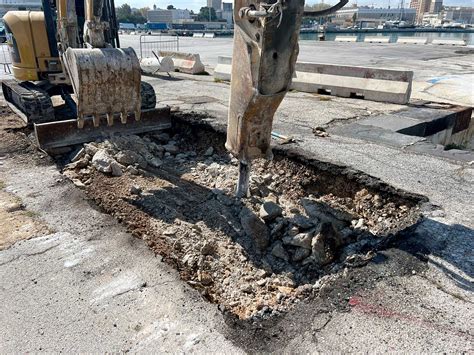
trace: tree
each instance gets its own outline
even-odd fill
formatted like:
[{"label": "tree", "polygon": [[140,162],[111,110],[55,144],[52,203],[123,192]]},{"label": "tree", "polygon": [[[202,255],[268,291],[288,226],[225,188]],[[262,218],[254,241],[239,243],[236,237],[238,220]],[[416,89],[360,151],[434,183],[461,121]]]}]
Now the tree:
[{"label": "tree", "polygon": [[117,9],[116,10],[117,20],[118,18],[119,22],[124,22],[119,19],[124,19],[129,17],[132,13],[131,7],[127,4],[126,3],[122,5]]},{"label": "tree", "polygon": [[175,9],[176,8],[172,5],[168,5],[167,8],[169,10]]},{"label": "tree", "polygon": [[140,14],[144,17],[147,17],[148,11],[151,9],[148,7],[144,7],[139,9]]},{"label": "tree", "polygon": [[131,7],[127,4],[123,4],[123,5],[116,9],[116,13],[118,22],[121,23],[126,23],[141,24],[146,23],[146,18],[141,12],[141,10],[136,10],[132,11]]},{"label": "tree", "polygon": [[[197,20],[200,21],[215,21],[217,20],[217,16],[214,8],[210,7],[201,7],[200,11],[197,17]],[[210,14],[209,12],[210,10]]]},{"label": "tree", "polygon": [[331,5],[323,3],[317,3],[315,4],[309,5],[305,5],[304,9],[306,10],[304,11],[318,11],[326,9],[331,7]]},{"label": "tree", "polygon": [[[306,10],[304,11],[319,11],[324,10],[331,7],[331,5],[320,2],[322,3],[318,3],[310,5],[305,5],[304,9]],[[321,24],[327,21],[328,17],[326,16],[322,18],[314,18],[309,17],[303,18],[302,23],[306,25],[311,24],[315,24],[319,23]]]}]

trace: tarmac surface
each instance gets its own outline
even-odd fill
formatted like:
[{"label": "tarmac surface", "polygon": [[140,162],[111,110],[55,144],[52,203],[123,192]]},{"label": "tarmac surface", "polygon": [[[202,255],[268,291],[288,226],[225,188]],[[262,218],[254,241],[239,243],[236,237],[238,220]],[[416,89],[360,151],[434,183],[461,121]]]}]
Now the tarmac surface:
[{"label": "tarmac surface", "polygon": [[[297,61],[357,66],[363,66],[414,71],[414,77],[412,98],[437,101],[442,101],[446,100],[453,103],[474,106],[474,73],[472,63],[474,59],[474,46],[411,45],[391,43],[387,44],[363,43],[320,42],[305,40],[299,42],[300,50]],[[203,38],[179,37],[179,48],[180,52],[198,53],[202,61],[211,72],[216,65],[218,56],[232,56],[232,38]],[[122,47],[132,46],[140,57],[140,40],[138,35],[122,35],[120,39]],[[145,51],[154,48],[156,52],[161,48],[158,44],[152,47],[144,47],[144,53],[152,54]],[[176,37],[165,36],[161,39],[166,41]]]},{"label": "tarmac surface", "polygon": [[[334,135],[322,138],[311,133],[313,127],[398,109],[400,105],[390,105],[361,100],[334,98],[325,102],[311,94],[289,93],[277,115],[274,128],[279,133],[297,138],[296,148],[302,148],[316,159],[348,167],[378,178],[398,188],[426,196],[433,206],[425,212],[425,219],[406,240],[383,253],[384,262],[370,264],[362,270],[370,281],[343,297],[348,307],[339,309],[315,300],[300,305],[294,312],[271,327],[259,330],[247,324],[232,324],[217,308],[180,280],[176,272],[149,251],[141,241],[131,237],[112,217],[101,212],[85,198],[84,194],[62,176],[49,158],[37,152],[15,149],[17,142],[4,140],[0,145],[0,188],[18,198],[30,213],[54,231],[49,235],[22,241],[0,252],[0,300],[4,308],[0,318],[0,352],[67,351],[93,351],[100,352],[135,351],[221,353],[268,351],[299,353],[321,351],[355,352],[382,351],[418,352],[472,352],[474,345],[473,327],[474,253],[474,171],[472,163],[367,141]],[[362,44],[352,47],[346,44],[326,43],[302,43],[300,60],[317,61],[318,56],[338,63],[411,68],[415,71],[414,97],[446,100],[472,106],[472,54],[456,54],[469,48]],[[229,86],[204,76],[194,77],[172,74],[172,78],[144,78],[155,87],[160,104],[169,104],[185,112],[194,112],[204,116],[207,123],[219,129],[225,127]],[[200,52],[203,62],[211,68],[217,55],[230,55],[231,39],[180,39],[181,51]],[[436,77],[450,78],[434,84],[428,82]],[[9,126],[4,124],[0,131],[8,136]]]}]

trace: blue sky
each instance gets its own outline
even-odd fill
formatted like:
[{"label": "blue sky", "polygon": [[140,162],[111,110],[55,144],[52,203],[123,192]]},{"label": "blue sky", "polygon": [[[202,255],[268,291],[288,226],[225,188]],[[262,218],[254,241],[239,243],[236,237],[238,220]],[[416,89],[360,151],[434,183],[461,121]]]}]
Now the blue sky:
[{"label": "blue sky", "polygon": [[[160,8],[166,8],[167,5],[172,4],[177,8],[187,9],[197,11],[202,7],[206,5],[206,0],[114,0],[117,7],[127,2],[132,7],[137,8],[148,7],[152,8],[153,4]],[[386,7],[390,4],[393,7],[397,7],[401,0],[357,0],[358,5],[373,5],[377,7]],[[474,0],[444,0],[444,4],[447,5],[473,6]],[[337,0],[325,0],[326,3],[333,4],[337,2]],[[404,0],[406,8],[411,0]],[[312,1],[310,0],[306,3],[311,4],[321,1]],[[230,2],[233,0],[224,0],[224,2]],[[350,5],[355,0],[349,0]]]}]

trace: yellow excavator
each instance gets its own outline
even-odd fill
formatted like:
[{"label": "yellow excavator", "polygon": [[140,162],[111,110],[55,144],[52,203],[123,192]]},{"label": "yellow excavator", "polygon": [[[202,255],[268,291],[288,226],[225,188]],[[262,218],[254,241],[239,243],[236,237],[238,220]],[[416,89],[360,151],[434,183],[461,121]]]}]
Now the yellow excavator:
[{"label": "yellow excavator", "polygon": [[[12,71],[14,79],[2,81],[2,90],[8,105],[30,125],[34,125],[37,140],[41,148],[47,149],[70,145],[92,140],[102,135],[118,132],[139,133],[169,127],[169,112],[164,109],[155,112],[156,100],[154,89],[150,84],[141,81],[141,72],[138,58],[133,48],[120,48],[114,0],[42,0],[43,11],[8,11],[4,17],[6,36],[12,59]],[[52,100],[54,96],[61,97],[60,104],[63,109],[58,113]],[[139,121],[144,112],[145,120]]]}]

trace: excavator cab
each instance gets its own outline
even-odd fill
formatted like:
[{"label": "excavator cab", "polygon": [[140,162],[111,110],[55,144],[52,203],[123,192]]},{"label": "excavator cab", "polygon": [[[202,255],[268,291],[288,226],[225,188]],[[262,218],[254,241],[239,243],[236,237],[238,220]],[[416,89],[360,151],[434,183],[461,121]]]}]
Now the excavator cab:
[{"label": "excavator cab", "polygon": [[[138,57],[132,48],[120,48],[114,0],[42,0],[43,11],[10,11],[4,17],[7,41],[10,47],[14,80],[6,80],[2,82],[2,89],[7,102],[29,125],[35,125],[38,143],[45,149],[78,143],[78,135],[84,141],[97,138],[94,130],[88,129],[89,134],[77,133],[76,128],[108,126],[126,125],[128,120],[136,121],[140,120],[142,110],[155,110],[156,98],[152,86],[142,81]],[[58,117],[55,112],[51,98],[59,94],[69,109],[69,116]],[[49,142],[37,135],[51,131],[51,124],[62,124],[63,130],[53,129],[59,136],[53,137],[47,133]],[[77,120],[75,127],[62,121],[70,118]],[[143,130],[148,131],[153,129],[153,125],[145,124]],[[134,133],[140,132],[140,125],[134,124]],[[157,129],[163,129],[163,122],[159,122]],[[95,131],[104,134],[105,129]],[[110,133],[115,129],[109,128]]]}]

